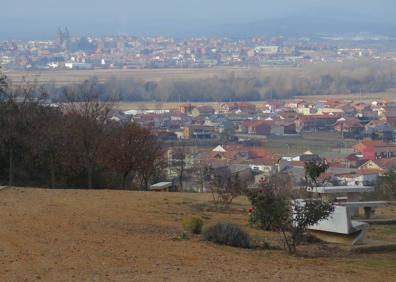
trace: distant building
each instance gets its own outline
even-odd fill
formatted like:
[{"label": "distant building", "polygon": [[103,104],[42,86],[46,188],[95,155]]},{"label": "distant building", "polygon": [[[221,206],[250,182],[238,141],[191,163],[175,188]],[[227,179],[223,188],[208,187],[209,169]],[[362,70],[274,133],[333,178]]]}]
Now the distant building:
[{"label": "distant building", "polygon": [[184,139],[189,139],[206,140],[215,139],[216,137],[215,131],[215,127],[211,126],[197,125],[189,125],[191,126],[187,126],[184,128],[183,135]]},{"label": "distant building", "polygon": [[276,54],[279,52],[279,46],[258,46],[255,48],[255,52],[261,54],[267,55]]},{"label": "distant building", "polygon": [[350,133],[356,135],[358,135],[363,132],[364,128],[359,119],[353,117],[347,118],[343,118],[343,117],[339,119],[338,119],[334,125],[335,130],[339,132],[343,132]]},{"label": "distant building", "polygon": [[199,106],[195,108],[191,111],[193,117],[204,116],[209,116],[214,114],[215,112],[214,108],[210,106]]},{"label": "distant building", "polygon": [[396,145],[390,144],[388,144],[383,141],[375,141],[365,140],[360,143],[353,146],[354,150],[362,154],[364,159],[367,160],[375,160],[388,158],[392,158],[396,157]]},{"label": "distant building", "polygon": [[271,132],[271,125],[270,125],[264,121],[245,121],[247,122],[242,122],[239,127],[239,132],[242,133],[260,135],[269,135]]},{"label": "distant building", "polygon": [[193,109],[196,107],[191,104],[182,104],[184,105],[180,105],[179,108],[180,112],[186,114],[191,114]]},{"label": "distant building", "polygon": [[242,102],[228,102],[230,103],[225,103],[221,105],[221,110],[224,112],[233,112],[240,111],[246,113],[250,113],[252,114],[256,112],[257,111],[256,106],[256,105],[252,103]]},{"label": "distant building", "polygon": [[70,33],[67,27],[63,30],[60,27],[57,31],[55,35],[55,44],[59,47],[64,49],[64,53],[65,61],[69,59],[70,59],[71,53],[71,42]]},{"label": "distant building", "polygon": [[91,69],[93,68],[92,64],[88,63],[69,62],[68,62],[66,63],[65,64],[65,68],[72,69]]},{"label": "distant building", "polygon": [[296,128],[297,132],[305,131],[306,132],[327,131],[332,129],[334,124],[337,120],[340,117],[336,115],[327,114],[325,115],[319,115],[303,116],[299,117],[296,121]]}]

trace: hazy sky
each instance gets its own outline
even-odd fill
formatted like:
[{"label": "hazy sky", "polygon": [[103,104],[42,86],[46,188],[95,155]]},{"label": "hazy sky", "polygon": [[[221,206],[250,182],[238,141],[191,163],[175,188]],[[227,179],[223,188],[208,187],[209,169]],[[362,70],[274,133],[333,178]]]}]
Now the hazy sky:
[{"label": "hazy sky", "polygon": [[13,37],[17,38],[28,37],[47,37],[52,35],[57,26],[68,26],[73,34],[121,34],[125,33],[142,35],[149,34],[184,34],[217,25],[243,23],[263,21],[270,19],[289,18],[321,18],[334,21],[345,20],[361,23],[371,23],[396,25],[396,0],[390,0],[238,0],[78,0],[0,0],[0,37]]}]

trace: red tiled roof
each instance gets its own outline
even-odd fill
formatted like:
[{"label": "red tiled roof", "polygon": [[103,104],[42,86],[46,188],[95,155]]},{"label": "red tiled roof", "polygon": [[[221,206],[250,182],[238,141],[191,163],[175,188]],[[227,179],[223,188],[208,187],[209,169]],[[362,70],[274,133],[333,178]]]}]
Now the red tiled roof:
[{"label": "red tiled roof", "polygon": [[382,172],[382,171],[374,169],[359,169],[356,173],[359,175],[366,175],[377,174],[381,172]]},{"label": "red tiled roof", "polygon": [[267,158],[259,158],[247,161],[249,164],[256,165],[275,165],[277,163],[278,159],[276,158],[271,158],[265,157]]},{"label": "red tiled roof", "polygon": [[379,166],[384,169],[396,168],[396,158],[383,158],[385,159],[381,159],[373,160],[373,162],[374,162]]},{"label": "red tiled roof", "polygon": [[340,104],[340,102],[336,100],[328,100],[324,103],[331,108],[335,107]]},{"label": "red tiled roof", "polygon": [[385,146],[387,143],[381,140],[362,140],[364,141],[360,142],[366,146],[375,146],[373,147],[380,146]]},{"label": "red tiled roof", "polygon": [[263,148],[250,148],[245,146],[239,145],[225,145],[223,146],[222,146],[226,152],[218,152],[212,151],[210,154],[209,158],[215,158],[216,156],[220,156],[223,158],[228,159],[230,160],[235,159],[238,154],[247,154],[247,158],[250,159],[270,159],[276,161],[278,160],[278,156],[267,150]]},{"label": "red tiled roof", "polygon": [[363,127],[363,126],[360,121],[360,120],[356,118],[350,117],[351,118],[347,118],[344,120],[338,120],[335,124],[335,126],[341,124],[342,124],[347,127]]},{"label": "red tiled roof", "polygon": [[268,158],[268,157],[272,158],[276,158],[278,157],[271,152],[265,149],[261,148],[252,148],[254,149],[250,149],[249,152],[254,158]]},{"label": "red tiled roof", "polygon": [[371,147],[380,147],[385,146],[388,144],[381,140],[363,140],[363,141],[355,145],[353,145],[353,148],[358,151],[361,152],[366,148]]},{"label": "red tiled roof", "polygon": [[232,150],[247,150],[247,147],[243,146],[244,145],[231,144],[229,145],[224,145],[221,147],[225,148],[223,149],[227,151]]}]

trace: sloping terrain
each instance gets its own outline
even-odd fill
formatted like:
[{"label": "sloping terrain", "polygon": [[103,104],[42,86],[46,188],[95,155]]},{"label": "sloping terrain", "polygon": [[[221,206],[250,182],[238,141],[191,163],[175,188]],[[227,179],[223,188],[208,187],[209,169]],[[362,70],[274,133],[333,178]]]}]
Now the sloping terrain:
[{"label": "sloping terrain", "polygon": [[[178,239],[182,231],[180,219],[193,214],[199,214],[205,219],[205,226],[218,221],[231,221],[247,227],[247,201],[241,197],[228,213],[216,212],[210,204],[211,194],[179,193],[156,193],[112,191],[21,189],[11,189],[0,190],[0,281],[65,281],[80,280],[91,281],[261,281],[265,280],[302,281],[310,280],[333,281],[392,281],[396,276],[396,254],[364,254],[348,255],[333,253],[332,248],[327,248],[318,255],[289,257],[283,250],[247,250],[215,245],[202,241],[199,236],[186,240]],[[271,235],[248,229],[257,238],[264,238]]]}]

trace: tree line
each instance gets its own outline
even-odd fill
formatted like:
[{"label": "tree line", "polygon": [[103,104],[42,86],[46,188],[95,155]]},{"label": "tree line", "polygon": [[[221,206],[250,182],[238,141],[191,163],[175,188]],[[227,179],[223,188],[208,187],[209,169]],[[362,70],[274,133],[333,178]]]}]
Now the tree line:
[{"label": "tree line", "polygon": [[[275,71],[266,73],[252,70],[251,72],[243,74],[232,73],[223,77],[214,77],[203,79],[186,79],[180,80],[164,79],[160,81],[143,81],[134,79],[126,80],[118,80],[114,77],[99,83],[97,78],[93,77],[91,80],[96,82],[97,91],[101,93],[102,97],[110,97],[116,93],[122,101],[192,102],[251,101],[292,98],[296,96],[370,93],[382,92],[388,89],[396,87],[396,65],[377,62],[365,62],[367,63],[329,64],[325,66],[312,66],[294,70]],[[50,95],[60,101],[64,100],[63,91],[73,86],[56,87],[52,86]]]},{"label": "tree line", "polygon": [[48,103],[48,91],[43,87],[38,87],[37,83],[24,81],[15,85],[4,75],[0,75],[0,184],[14,186],[22,186],[74,188],[132,188],[146,190],[152,182],[163,178],[163,162],[164,149],[153,135],[147,130],[132,122],[120,123],[110,121],[109,116],[116,100],[105,97],[99,92],[95,81],[86,81],[78,85],[64,89],[63,96],[65,103],[59,104]]}]

